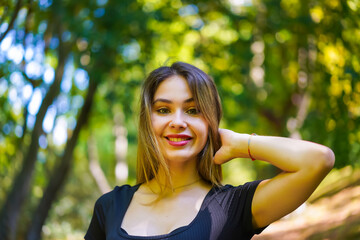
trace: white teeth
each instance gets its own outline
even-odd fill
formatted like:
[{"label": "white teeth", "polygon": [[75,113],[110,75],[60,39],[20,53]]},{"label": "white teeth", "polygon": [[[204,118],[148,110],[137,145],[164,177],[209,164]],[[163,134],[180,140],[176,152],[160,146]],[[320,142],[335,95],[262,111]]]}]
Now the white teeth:
[{"label": "white teeth", "polygon": [[184,138],[169,138],[170,141],[175,142],[185,141],[188,139]]}]

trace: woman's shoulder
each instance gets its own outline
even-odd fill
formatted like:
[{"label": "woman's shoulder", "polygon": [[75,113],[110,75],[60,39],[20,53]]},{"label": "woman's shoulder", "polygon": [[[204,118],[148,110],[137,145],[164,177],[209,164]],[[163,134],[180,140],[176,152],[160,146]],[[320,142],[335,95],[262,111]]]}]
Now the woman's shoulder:
[{"label": "woman's shoulder", "polygon": [[[204,207],[214,207],[217,209],[222,209],[227,215],[229,211],[234,211],[237,209],[245,210],[242,208],[238,208],[238,206],[245,206],[247,210],[248,208],[251,209],[251,205],[254,193],[257,187],[261,180],[247,182],[237,186],[235,185],[227,184],[217,187],[212,188],[212,189],[204,204]],[[244,214],[244,212],[240,212],[239,215]]]},{"label": "woman's shoulder", "polygon": [[220,192],[234,191],[243,190],[245,191],[254,189],[254,191],[262,180],[256,180],[254,181],[246,182],[240,185],[235,185],[227,184],[217,187],[215,187],[215,192],[219,193]]},{"label": "woman's shoulder", "polygon": [[218,202],[222,202],[232,200],[236,195],[236,197],[245,198],[252,198],[257,187],[262,180],[257,180],[255,181],[247,182],[243,184],[236,186],[230,184],[226,184],[218,187],[214,187],[212,191],[211,198],[215,198]]},{"label": "woman's shoulder", "polygon": [[108,205],[113,202],[117,202],[116,199],[121,198],[123,199],[126,198],[132,197],[134,193],[139,187],[139,185],[135,185],[133,186],[126,184],[125,185],[119,186],[117,186],[112,190],[106,193],[105,193],[97,199],[96,204],[99,205]]}]

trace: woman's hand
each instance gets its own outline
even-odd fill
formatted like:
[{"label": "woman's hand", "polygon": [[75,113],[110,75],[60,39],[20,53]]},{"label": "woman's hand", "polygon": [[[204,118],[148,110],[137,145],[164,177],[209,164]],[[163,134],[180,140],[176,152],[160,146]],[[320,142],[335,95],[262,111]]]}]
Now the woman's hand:
[{"label": "woman's hand", "polygon": [[240,134],[227,129],[219,129],[219,132],[221,139],[222,146],[220,148],[216,153],[214,157],[214,162],[217,164],[222,164],[227,162],[235,158],[248,158],[247,147],[247,143],[249,136],[248,134]]}]

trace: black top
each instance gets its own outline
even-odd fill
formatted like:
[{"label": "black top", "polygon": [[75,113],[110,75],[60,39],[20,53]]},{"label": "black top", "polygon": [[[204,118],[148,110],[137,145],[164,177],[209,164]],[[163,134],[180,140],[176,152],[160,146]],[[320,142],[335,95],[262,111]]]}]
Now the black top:
[{"label": "black top", "polygon": [[254,193],[260,181],[254,181],[235,187],[230,185],[226,185],[221,187],[213,187],[206,196],[197,215],[189,225],[178,228],[167,234],[152,236],[133,236],[128,234],[121,226],[123,218],[134,194],[140,185],[132,186],[126,185],[116,188],[112,191],[101,196],[96,202],[92,219],[88,230],[85,236],[85,240],[123,240],[127,239],[146,240],[156,240],[160,239],[177,240],[215,240],[250,239],[255,234],[259,234],[264,228],[253,230],[252,223],[251,205]]}]

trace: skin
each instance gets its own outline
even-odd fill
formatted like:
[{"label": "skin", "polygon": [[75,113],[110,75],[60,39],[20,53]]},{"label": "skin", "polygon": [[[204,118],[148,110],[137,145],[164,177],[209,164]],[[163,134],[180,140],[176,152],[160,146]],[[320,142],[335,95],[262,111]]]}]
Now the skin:
[{"label": "skin", "polygon": [[[153,204],[148,204],[157,199],[157,192],[160,187],[156,181],[152,180],[148,183],[144,184],[136,191],[123,220],[122,227],[131,235],[148,236],[168,233],[179,227],[187,225],[195,218],[203,201],[211,186],[201,181],[196,181],[200,178],[196,170],[196,156],[201,151],[205,144],[208,132],[208,125],[201,113],[197,111],[195,102],[191,101],[192,95],[185,79],[180,76],[173,76],[163,81],[155,92],[152,116],[152,124],[158,142],[170,169],[175,191]],[[265,226],[290,213],[303,203],[311,194],[333,166],[335,158],[333,153],[329,148],[315,143],[287,138],[262,136],[251,136],[250,148],[251,154],[255,159],[268,162],[284,171],[275,177],[261,182],[255,192],[252,204],[253,224],[255,228]],[[238,133],[225,129],[219,129],[222,145],[215,155],[213,160],[218,164],[223,164],[235,158],[249,158],[248,149],[248,141],[251,135]],[[168,136],[173,134],[185,134],[192,138],[184,146],[173,146],[170,142]],[[161,182],[165,182],[165,175],[159,171],[158,176]],[[142,216],[141,220],[136,216]]]},{"label": "skin", "polygon": [[[151,118],[154,131],[162,152],[171,170],[175,172],[191,172],[195,169],[194,166],[198,154],[204,147],[207,139],[208,131],[208,124],[201,113],[197,109],[191,93],[186,81],[182,76],[173,76],[161,83],[155,93],[153,101],[153,106]],[[172,146],[177,142],[169,141],[173,138],[180,138],[185,135],[191,138],[184,146]]]}]

